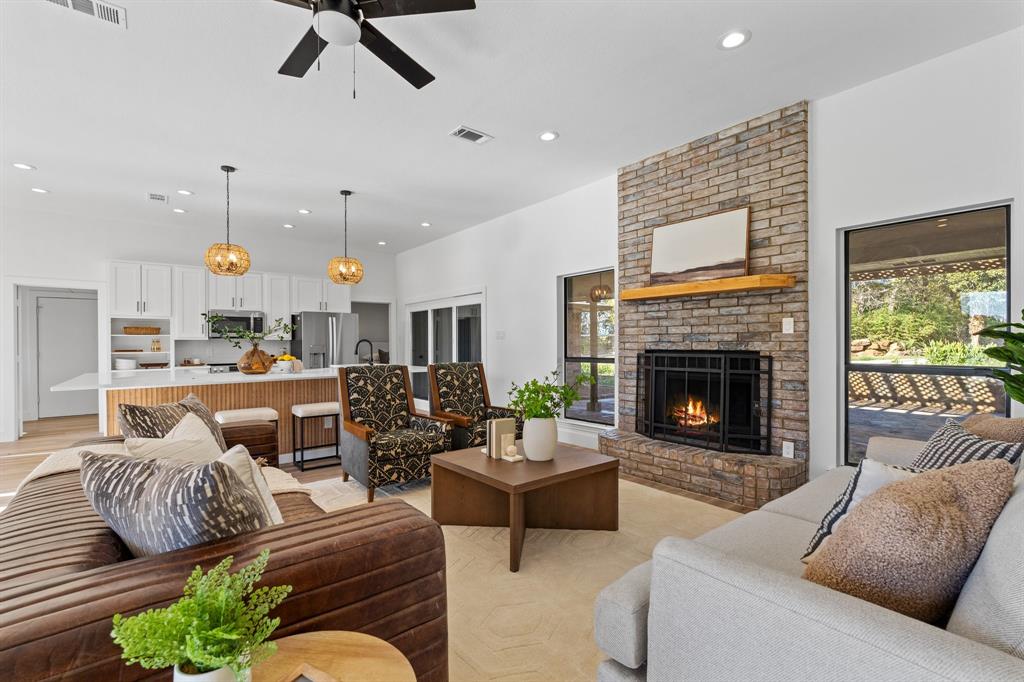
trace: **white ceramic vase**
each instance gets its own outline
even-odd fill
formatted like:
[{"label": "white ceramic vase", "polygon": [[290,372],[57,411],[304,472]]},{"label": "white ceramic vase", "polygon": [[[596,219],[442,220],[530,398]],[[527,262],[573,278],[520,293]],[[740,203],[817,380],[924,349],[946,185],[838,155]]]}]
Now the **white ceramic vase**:
[{"label": "white ceramic vase", "polygon": [[557,426],[554,418],[535,418],[525,420],[523,427],[523,446],[525,457],[533,461],[547,461],[553,459],[557,444]]},{"label": "white ceramic vase", "polygon": [[[194,674],[189,674],[182,671],[176,664],[174,668],[173,679],[174,682],[236,682],[236,678],[234,672],[228,667],[223,667],[219,669],[204,673]],[[241,678],[245,682],[251,680],[251,670],[245,670]]]}]

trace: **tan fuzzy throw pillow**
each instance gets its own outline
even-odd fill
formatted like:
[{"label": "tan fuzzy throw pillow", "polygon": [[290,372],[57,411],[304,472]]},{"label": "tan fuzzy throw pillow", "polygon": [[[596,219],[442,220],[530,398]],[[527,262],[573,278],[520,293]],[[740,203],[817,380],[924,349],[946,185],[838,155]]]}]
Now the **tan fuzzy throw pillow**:
[{"label": "tan fuzzy throw pillow", "polygon": [[1004,460],[982,460],[921,473],[912,478],[885,486],[855,506],[820,551],[810,559],[803,577],[811,581],[929,623],[938,622],[948,615],[985,543],[990,530],[1011,493],[1015,468]]},{"label": "tan fuzzy throw pillow", "polygon": [[962,422],[962,426],[971,433],[987,440],[1019,443],[1024,442],[1024,418],[1011,418],[999,417],[989,414],[971,416]]}]

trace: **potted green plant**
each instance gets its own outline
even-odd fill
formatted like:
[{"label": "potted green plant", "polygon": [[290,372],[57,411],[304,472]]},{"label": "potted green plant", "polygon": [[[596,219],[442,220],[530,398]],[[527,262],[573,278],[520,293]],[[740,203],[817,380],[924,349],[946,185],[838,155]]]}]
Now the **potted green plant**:
[{"label": "potted green plant", "polygon": [[512,387],[508,394],[509,399],[508,404],[523,420],[523,447],[526,458],[535,461],[552,460],[557,444],[557,425],[555,419],[565,407],[580,399],[577,388],[584,377],[579,377],[573,384],[561,384],[557,370],[541,380],[531,379],[520,387],[513,382]]},{"label": "potted green plant", "polygon": [[267,618],[267,613],[281,603],[292,589],[290,585],[254,588],[267,565],[269,551],[264,549],[253,562],[233,574],[229,572],[234,557],[228,556],[206,574],[197,566],[186,582],[182,598],[167,608],[149,610],[131,617],[114,615],[111,637],[123,650],[123,658],[131,664],[136,663],[147,669],[174,667],[174,681],[179,682],[244,682],[250,679],[251,668],[274,653],[277,645],[266,640],[279,624],[280,618]]},{"label": "potted green plant", "polygon": [[[1007,394],[1012,399],[1024,405],[1024,332],[1014,332],[1013,329],[1024,329],[1024,324],[1007,322],[987,327],[975,333],[980,337],[998,339],[1003,341],[1003,345],[994,345],[985,347],[983,351],[987,356],[1008,364],[1007,370],[995,369],[992,373],[1003,382]],[[1021,314],[1024,319],[1024,308]]]},{"label": "potted green plant", "polygon": [[202,316],[209,325],[211,330],[215,329],[236,348],[242,348],[244,342],[248,342],[251,346],[236,363],[240,372],[247,374],[264,374],[270,371],[273,361],[270,355],[261,350],[260,345],[267,337],[279,334],[290,334],[296,326],[283,322],[283,318],[278,318],[262,332],[257,332],[230,326],[225,324],[226,318],[222,315],[202,313]]}]

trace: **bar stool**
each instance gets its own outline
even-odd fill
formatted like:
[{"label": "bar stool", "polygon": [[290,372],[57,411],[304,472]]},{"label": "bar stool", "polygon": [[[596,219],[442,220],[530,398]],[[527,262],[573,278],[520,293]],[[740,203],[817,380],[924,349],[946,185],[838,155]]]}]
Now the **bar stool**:
[{"label": "bar stool", "polygon": [[219,411],[214,414],[215,421],[222,426],[224,438],[229,448],[237,444],[243,444],[254,460],[262,460],[269,466],[277,467],[279,463],[278,433],[279,425],[279,415],[275,409],[267,407],[257,407]]},{"label": "bar stool", "polygon": [[[293,461],[300,471],[305,471],[304,452],[305,448],[303,427],[306,419],[321,419],[333,416],[334,422],[335,440],[333,444],[335,448],[335,456],[324,459],[338,460],[327,464],[319,465],[313,468],[321,468],[329,466],[341,465],[341,459],[339,451],[340,429],[340,407],[338,402],[323,402],[317,403],[293,405],[291,409],[292,413],[292,433]],[[298,440],[298,445],[296,448],[296,440]]]},{"label": "bar stool", "polygon": [[214,418],[220,424],[226,424],[244,421],[267,421],[278,422],[279,418],[278,412],[275,409],[267,407],[257,407],[255,408],[248,408],[228,410],[222,410],[215,413]]}]

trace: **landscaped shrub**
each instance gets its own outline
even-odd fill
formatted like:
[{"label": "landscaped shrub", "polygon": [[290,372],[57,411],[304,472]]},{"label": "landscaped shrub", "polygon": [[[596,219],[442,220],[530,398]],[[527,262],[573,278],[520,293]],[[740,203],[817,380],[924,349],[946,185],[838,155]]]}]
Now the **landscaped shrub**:
[{"label": "landscaped shrub", "polygon": [[928,363],[934,365],[945,365],[949,366],[968,365],[975,366],[993,364],[991,359],[984,353],[982,346],[974,346],[959,342],[949,342],[933,341],[924,346],[924,356]]}]

